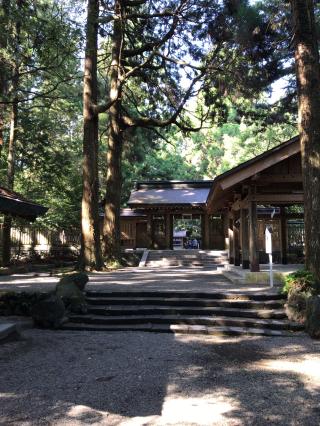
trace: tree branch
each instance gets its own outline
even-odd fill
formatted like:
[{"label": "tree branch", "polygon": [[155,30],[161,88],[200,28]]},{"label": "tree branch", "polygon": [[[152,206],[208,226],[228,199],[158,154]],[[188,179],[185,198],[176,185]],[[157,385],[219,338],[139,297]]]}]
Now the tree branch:
[{"label": "tree branch", "polygon": [[170,118],[163,120],[150,117],[138,117],[140,118],[131,117],[128,115],[123,115],[122,119],[124,127],[148,127],[152,126],[157,127],[165,127],[171,124],[177,124],[176,121],[179,115],[182,111],[187,100],[191,97],[192,91],[196,83],[203,77],[203,72],[193,79],[180,104],[176,110]]}]

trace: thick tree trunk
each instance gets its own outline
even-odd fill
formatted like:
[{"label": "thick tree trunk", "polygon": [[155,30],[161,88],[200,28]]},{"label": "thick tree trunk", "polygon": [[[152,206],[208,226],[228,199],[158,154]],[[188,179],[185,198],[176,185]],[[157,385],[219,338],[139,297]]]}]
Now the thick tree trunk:
[{"label": "thick tree trunk", "polygon": [[3,149],[4,144],[3,133],[4,124],[3,115],[4,115],[3,108],[0,107],[0,157],[1,157]]},{"label": "thick tree trunk", "polygon": [[[12,109],[10,123],[10,129],[8,149],[7,166],[7,188],[13,190],[14,186],[15,168],[15,146],[17,130],[18,112],[18,104],[16,98],[12,105]],[[10,263],[11,257],[11,233],[12,219],[10,215],[5,215],[4,220],[3,228],[2,255],[2,262],[5,267]],[[17,88],[18,80],[18,75],[14,79],[14,90],[18,89]]]},{"label": "thick tree trunk", "polygon": [[[17,136],[18,112],[18,92],[20,81],[19,69],[20,65],[19,61],[20,59],[19,51],[20,39],[21,23],[19,19],[14,23],[15,51],[14,62],[12,68],[12,86],[10,89],[10,93],[12,100],[12,106],[10,120],[10,129],[8,145],[7,164],[7,189],[14,190],[15,168],[15,148]],[[11,260],[11,237],[12,217],[9,215],[5,215],[3,227],[2,254],[2,262],[4,266],[9,265]],[[18,0],[17,5],[21,13],[22,1]],[[9,5],[6,1],[5,10],[8,11]]]},{"label": "thick tree trunk", "polygon": [[120,216],[121,194],[122,181],[121,168],[122,146],[122,135],[117,116],[117,107],[116,105],[110,108],[110,127],[108,139],[107,168],[106,191],[105,215],[103,231],[104,239],[104,256],[110,261],[115,260],[115,261],[119,260],[121,248],[120,245]]},{"label": "thick tree trunk", "polygon": [[121,125],[121,86],[120,82],[121,70],[121,65],[120,61],[123,36],[123,32],[121,16],[121,1],[115,1],[115,15],[119,18],[114,20],[113,37],[112,60],[110,78],[110,101],[115,101],[109,110],[109,129],[108,142],[107,165],[106,193],[105,200],[105,213],[103,230],[104,246],[104,256],[110,261],[119,261],[121,248],[120,243],[120,216],[121,194],[122,180],[121,167],[121,163],[123,140]]},{"label": "thick tree trunk", "polygon": [[87,10],[87,23],[84,78],[83,97],[83,117],[84,121],[83,130],[83,194],[82,199],[81,222],[82,235],[81,236],[81,244],[80,267],[83,269],[101,269],[103,265],[101,251],[99,213],[98,151],[98,115],[93,112],[93,106],[97,101],[97,48],[99,5],[99,0],[89,0]]},{"label": "thick tree trunk", "polygon": [[304,187],[305,227],[305,245],[306,267],[315,274],[316,279],[320,282],[320,78],[319,57],[315,24],[313,0],[291,0],[294,30],[296,71],[298,92],[299,128],[301,146]]}]

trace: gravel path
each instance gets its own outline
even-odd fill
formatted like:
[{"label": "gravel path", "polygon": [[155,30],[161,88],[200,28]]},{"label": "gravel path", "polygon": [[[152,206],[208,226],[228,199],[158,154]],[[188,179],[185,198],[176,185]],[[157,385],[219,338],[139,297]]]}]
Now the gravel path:
[{"label": "gravel path", "polygon": [[0,424],[26,426],[49,425],[129,425],[295,425],[314,426],[320,424],[320,342],[314,342],[307,337],[277,338],[220,338],[141,333],[98,333],[55,331],[32,330],[24,331],[24,339],[16,342],[8,342],[0,346]]}]

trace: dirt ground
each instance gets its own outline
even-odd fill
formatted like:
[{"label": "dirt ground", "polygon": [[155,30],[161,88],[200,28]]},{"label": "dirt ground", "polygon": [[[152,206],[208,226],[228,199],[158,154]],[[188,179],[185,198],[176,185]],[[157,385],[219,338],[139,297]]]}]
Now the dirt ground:
[{"label": "dirt ground", "polygon": [[226,338],[133,332],[129,333],[46,331],[33,329],[24,331],[22,340],[5,343],[0,346],[0,424],[26,426],[49,425],[140,425],[316,425],[320,424],[320,342],[312,341],[309,337],[271,338]]}]

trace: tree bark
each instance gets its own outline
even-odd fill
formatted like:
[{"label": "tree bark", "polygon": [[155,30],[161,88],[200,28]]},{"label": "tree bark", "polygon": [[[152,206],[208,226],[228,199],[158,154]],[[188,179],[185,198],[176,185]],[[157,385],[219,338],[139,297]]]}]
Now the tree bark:
[{"label": "tree bark", "polygon": [[[20,81],[19,69],[20,65],[19,60],[19,49],[20,39],[21,23],[19,19],[14,23],[15,49],[14,62],[12,68],[12,86],[10,91],[12,99],[12,106],[10,120],[10,129],[8,145],[7,164],[7,189],[14,190],[15,166],[15,148],[17,136],[18,114],[18,92]],[[11,215],[5,215],[4,218],[3,229],[2,252],[2,262],[4,266],[9,265],[11,260],[11,235],[12,219]],[[21,12],[22,5],[21,0],[16,3]]]},{"label": "tree bark", "polygon": [[[7,189],[13,190],[14,186],[15,166],[15,146],[17,130],[18,112],[18,104],[16,99],[12,105],[12,109],[10,123],[10,129],[8,149],[7,166]],[[5,215],[4,219],[3,230],[3,239],[2,243],[3,247],[2,252],[2,262],[4,266],[10,265],[11,257],[11,235],[12,219],[11,215]],[[15,80],[14,85],[18,84],[18,77],[13,80]],[[16,86],[14,89],[16,90]]]},{"label": "tree bark", "polygon": [[93,112],[93,107],[97,102],[97,49],[98,29],[99,7],[99,0],[88,0],[87,13],[86,43],[83,94],[83,189],[81,215],[81,246],[80,265],[81,269],[101,269],[103,265],[101,250],[99,215],[99,193],[98,170],[98,115]]},{"label": "tree bark", "polygon": [[319,57],[313,4],[313,0],[291,0],[294,31],[296,74],[297,79],[298,99],[298,123],[301,146],[302,163],[304,190],[305,224],[305,246],[306,266],[315,276],[316,280],[320,283],[320,78]]},{"label": "tree bark", "polygon": [[121,54],[123,38],[122,18],[121,1],[115,0],[115,17],[113,27],[113,34],[112,59],[110,75],[110,101],[113,103],[109,110],[109,128],[108,141],[107,164],[106,192],[105,199],[105,211],[103,231],[104,247],[104,255],[108,261],[119,261],[121,252],[120,239],[120,216],[121,194],[122,180],[121,163],[123,143],[123,131],[121,127]]}]

